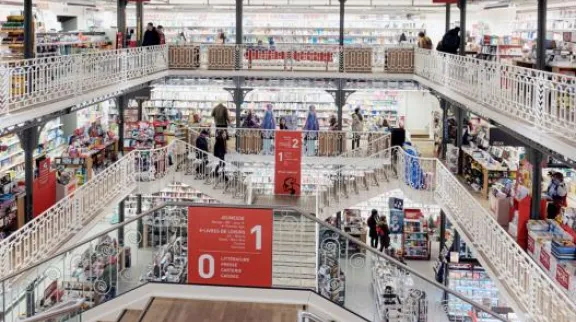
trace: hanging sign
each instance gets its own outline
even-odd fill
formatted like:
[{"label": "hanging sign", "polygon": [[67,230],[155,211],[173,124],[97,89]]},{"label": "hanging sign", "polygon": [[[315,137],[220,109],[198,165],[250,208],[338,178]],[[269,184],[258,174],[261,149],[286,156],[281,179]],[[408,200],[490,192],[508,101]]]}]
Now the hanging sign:
[{"label": "hanging sign", "polygon": [[302,133],[299,131],[276,131],[275,138],[275,194],[282,195],[292,195],[296,196],[300,195],[301,187],[301,178],[302,138]]},{"label": "hanging sign", "polygon": [[188,213],[188,282],[194,284],[223,285],[261,287],[272,287],[272,235],[273,213],[272,209],[255,209],[212,207],[190,207]]}]

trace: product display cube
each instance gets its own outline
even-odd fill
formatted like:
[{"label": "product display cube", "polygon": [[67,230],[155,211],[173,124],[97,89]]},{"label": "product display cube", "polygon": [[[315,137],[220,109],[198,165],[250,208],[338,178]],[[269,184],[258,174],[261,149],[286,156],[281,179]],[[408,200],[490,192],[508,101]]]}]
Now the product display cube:
[{"label": "product display cube", "polygon": [[346,47],[343,49],[344,71],[347,72],[351,72],[372,73],[372,62],[373,52],[372,48],[350,48]]},{"label": "product display cube", "polygon": [[235,67],[235,58],[236,50],[234,46],[220,45],[220,46],[217,45],[208,47],[208,69],[213,70],[233,70]]}]

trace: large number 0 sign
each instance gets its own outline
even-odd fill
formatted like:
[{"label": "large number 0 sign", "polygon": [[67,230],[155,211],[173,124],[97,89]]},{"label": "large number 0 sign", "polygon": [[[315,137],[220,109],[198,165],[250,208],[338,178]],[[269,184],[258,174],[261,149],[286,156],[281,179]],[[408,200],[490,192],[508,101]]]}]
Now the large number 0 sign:
[{"label": "large number 0 sign", "polygon": [[301,185],[301,168],[302,146],[301,132],[297,131],[276,131],[275,138],[275,194],[286,195],[300,195]]},{"label": "large number 0 sign", "polygon": [[252,209],[205,207],[190,207],[188,225],[188,282],[196,284],[271,287],[272,281],[272,232],[273,214],[271,209]]}]

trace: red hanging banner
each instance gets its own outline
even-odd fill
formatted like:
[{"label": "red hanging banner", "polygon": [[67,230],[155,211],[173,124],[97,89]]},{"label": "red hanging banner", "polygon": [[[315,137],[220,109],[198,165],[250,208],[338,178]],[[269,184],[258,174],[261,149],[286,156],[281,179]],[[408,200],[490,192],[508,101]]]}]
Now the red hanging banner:
[{"label": "red hanging banner", "polygon": [[302,147],[302,133],[299,131],[276,131],[275,138],[275,194],[282,195],[300,195],[301,189],[301,169]]},{"label": "red hanging banner", "polygon": [[190,207],[188,213],[188,282],[194,284],[268,287],[272,287],[272,239],[273,209],[255,209],[212,207]]}]

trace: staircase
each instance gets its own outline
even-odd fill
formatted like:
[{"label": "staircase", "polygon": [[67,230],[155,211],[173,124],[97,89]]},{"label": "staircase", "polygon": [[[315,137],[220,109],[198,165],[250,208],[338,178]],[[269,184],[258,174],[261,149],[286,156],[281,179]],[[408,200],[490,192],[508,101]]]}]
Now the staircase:
[{"label": "staircase", "polygon": [[317,260],[316,255],[316,224],[306,218],[295,213],[280,211],[276,211],[274,215],[273,244],[273,285],[276,287],[290,287],[314,289],[317,287],[316,282],[317,271],[316,264]]}]

